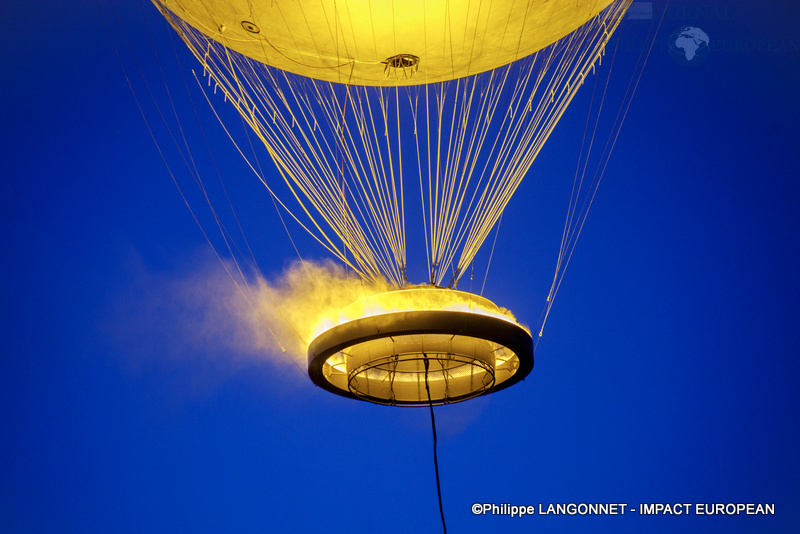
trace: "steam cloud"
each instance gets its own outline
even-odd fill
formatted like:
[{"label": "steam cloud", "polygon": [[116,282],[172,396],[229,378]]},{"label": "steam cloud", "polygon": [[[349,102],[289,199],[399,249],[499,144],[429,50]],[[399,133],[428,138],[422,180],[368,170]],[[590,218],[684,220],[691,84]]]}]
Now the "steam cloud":
[{"label": "steam cloud", "polygon": [[320,329],[334,324],[341,309],[355,301],[371,295],[391,290],[387,284],[369,284],[353,273],[349,273],[332,261],[321,262],[294,262],[275,282],[269,282],[261,278],[254,284],[252,298],[242,299],[240,295],[237,300],[240,307],[239,322],[242,327],[247,326],[239,334],[248,345],[250,349],[273,355],[283,353],[306,362],[308,344]]},{"label": "steam cloud", "polygon": [[295,261],[270,281],[258,276],[244,283],[233,264],[225,266],[235,276],[229,276],[214,257],[192,262],[194,268],[187,274],[170,276],[155,274],[139,266],[129,292],[117,299],[116,309],[111,311],[106,325],[119,349],[141,361],[169,358],[195,358],[199,355],[216,360],[225,359],[225,364],[245,361],[260,360],[297,365],[302,369],[306,367],[308,342],[326,325],[334,325],[341,309],[361,298],[390,290],[388,285],[369,284],[332,261],[315,262]]}]

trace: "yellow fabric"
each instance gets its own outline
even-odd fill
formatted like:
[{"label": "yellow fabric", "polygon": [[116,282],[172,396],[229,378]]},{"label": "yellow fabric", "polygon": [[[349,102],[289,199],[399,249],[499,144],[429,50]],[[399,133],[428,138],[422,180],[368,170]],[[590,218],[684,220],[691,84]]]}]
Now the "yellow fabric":
[{"label": "yellow fabric", "polygon": [[[157,4],[162,4],[198,31],[230,48],[262,63],[314,79],[356,85],[379,86],[415,85],[457,79],[493,69],[530,55],[565,36],[595,16],[613,1],[606,0],[345,0],[153,0]],[[413,66],[401,67],[416,60],[386,61],[401,54],[419,58]]]}]

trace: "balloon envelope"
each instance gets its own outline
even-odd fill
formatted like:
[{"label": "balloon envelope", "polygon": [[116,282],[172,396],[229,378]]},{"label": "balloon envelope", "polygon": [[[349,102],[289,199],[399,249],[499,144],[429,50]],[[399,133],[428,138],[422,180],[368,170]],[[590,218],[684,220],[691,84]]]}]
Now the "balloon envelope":
[{"label": "balloon envelope", "polygon": [[436,0],[373,1],[367,0],[264,1],[230,0],[223,2],[212,2],[201,0],[157,0],[164,6],[197,30],[233,50],[260,62],[298,75],[331,82],[376,86],[412,85],[446,81],[481,73],[510,63],[542,49],[575,30],[611,4],[613,0],[548,0],[475,2]]}]

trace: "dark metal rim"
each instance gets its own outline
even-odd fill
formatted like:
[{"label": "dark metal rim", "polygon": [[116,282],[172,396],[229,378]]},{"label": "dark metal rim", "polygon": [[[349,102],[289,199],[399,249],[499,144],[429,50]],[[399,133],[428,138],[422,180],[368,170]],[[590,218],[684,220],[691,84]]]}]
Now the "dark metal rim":
[{"label": "dark metal rim", "polygon": [[[520,365],[516,373],[509,378],[482,393],[487,394],[507,388],[524,379],[531,371],[534,363],[532,338],[530,334],[519,325],[496,317],[471,312],[440,310],[419,310],[398,312],[367,317],[348,322],[325,331],[311,342],[308,353],[308,375],[317,386],[338,395],[355,399],[364,399],[346,390],[340,389],[326,380],[322,371],[324,363],[330,356],[347,348],[366,341],[401,335],[440,334],[462,335],[486,340],[506,346],[518,357]],[[410,402],[396,402],[397,405],[420,406],[428,403]],[[456,402],[463,399],[452,398],[445,402]],[[384,399],[380,404],[392,404]]]}]

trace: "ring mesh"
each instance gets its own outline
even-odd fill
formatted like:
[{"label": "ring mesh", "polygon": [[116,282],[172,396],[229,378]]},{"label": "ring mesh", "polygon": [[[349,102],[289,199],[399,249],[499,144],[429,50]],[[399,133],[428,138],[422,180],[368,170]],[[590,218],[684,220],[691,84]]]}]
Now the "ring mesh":
[{"label": "ring mesh", "polygon": [[460,335],[428,334],[410,334],[382,338],[356,344],[330,357],[326,363],[326,377],[333,383],[347,382],[345,387],[356,396],[380,403],[427,404],[429,387],[431,401],[435,403],[446,403],[467,399],[480,394],[495,385],[495,353],[500,350],[507,350],[503,346],[483,339]]}]

